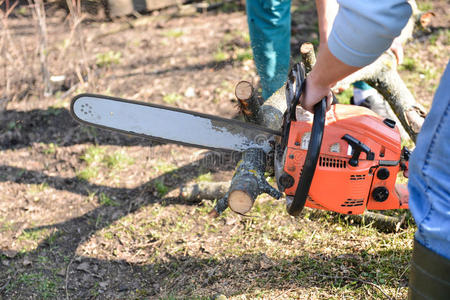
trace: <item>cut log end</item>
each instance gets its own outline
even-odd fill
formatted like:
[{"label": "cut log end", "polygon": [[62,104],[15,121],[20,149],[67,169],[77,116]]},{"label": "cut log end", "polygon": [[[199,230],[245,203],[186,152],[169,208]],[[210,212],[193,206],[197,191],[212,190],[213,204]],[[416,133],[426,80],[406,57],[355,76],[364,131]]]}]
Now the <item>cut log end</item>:
[{"label": "cut log end", "polygon": [[314,47],[312,43],[306,42],[301,45],[300,50],[301,54],[307,54],[311,52],[312,51],[314,51]]},{"label": "cut log end", "polygon": [[305,66],[306,72],[309,73],[316,62],[315,52],[314,51],[314,47],[312,43],[307,42],[302,44],[300,48],[300,52],[302,57],[302,61]]},{"label": "cut log end", "polygon": [[235,90],[235,95],[238,100],[247,100],[251,98],[252,98],[254,90],[252,85],[250,82],[246,81],[241,81],[236,85]]},{"label": "cut log end", "polygon": [[230,193],[228,200],[229,205],[230,209],[237,213],[242,214],[244,214],[248,212],[252,208],[254,200],[252,198],[249,194],[244,191],[239,190],[235,190]]},{"label": "cut log end", "polygon": [[240,113],[244,116],[245,120],[249,122],[256,123],[258,114],[260,107],[259,101],[255,95],[253,86],[250,82],[246,81],[240,81],[235,88],[235,95],[238,101],[238,105]]}]

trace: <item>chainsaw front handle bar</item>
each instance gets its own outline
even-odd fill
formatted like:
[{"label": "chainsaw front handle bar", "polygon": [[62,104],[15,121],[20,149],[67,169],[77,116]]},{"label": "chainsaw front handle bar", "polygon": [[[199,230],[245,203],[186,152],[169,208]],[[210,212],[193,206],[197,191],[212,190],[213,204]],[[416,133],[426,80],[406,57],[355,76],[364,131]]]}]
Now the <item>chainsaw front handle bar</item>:
[{"label": "chainsaw front handle bar", "polygon": [[324,97],[321,101],[314,106],[314,116],[310,140],[303,168],[300,172],[301,172],[299,181],[294,198],[290,205],[287,208],[288,213],[293,216],[298,216],[303,209],[307,198],[314,175],[317,163],[320,153],[324,130],[326,109],[327,105],[327,97]]}]

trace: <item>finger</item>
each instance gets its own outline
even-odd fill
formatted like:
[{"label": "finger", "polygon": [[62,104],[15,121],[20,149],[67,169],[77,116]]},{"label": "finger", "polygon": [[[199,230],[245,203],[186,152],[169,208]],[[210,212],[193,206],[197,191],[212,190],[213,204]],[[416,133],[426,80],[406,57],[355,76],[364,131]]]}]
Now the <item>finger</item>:
[{"label": "finger", "polygon": [[396,61],[398,65],[402,63],[403,63],[404,53],[403,48],[401,43],[396,40],[395,39],[390,48],[390,49],[393,53],[395,55]]},{"label": "finger", "polygon": [[327,109],[325,110],[329,111],[331,108],[331,107],[333,100],[333,95],[331,91],[330,91],[328,95],[327,96]]},{"label": "finger", "polygon": [[402,46],[399,46],[398,50],[397,48],[397,64],[399,65],[403,63],[404,55],[403,47]]}]

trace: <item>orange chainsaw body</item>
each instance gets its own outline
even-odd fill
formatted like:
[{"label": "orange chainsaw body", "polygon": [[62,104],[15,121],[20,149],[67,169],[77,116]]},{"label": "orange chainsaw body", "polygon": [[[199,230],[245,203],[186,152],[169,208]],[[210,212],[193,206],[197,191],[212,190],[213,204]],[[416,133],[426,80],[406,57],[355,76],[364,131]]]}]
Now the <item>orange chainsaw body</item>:
[{"label": "orange chainsaw body", "polygon": [[[403,169],[402,158],[401,140],[399,130],[393,121],[382,118],[367,108],[353,105],[337,104],[326,114],[325,128],[319,158],[306,202],[306,206],[319,209],[329,210],[345,214],[363,214],[366,208],[370,210],[379,210],[408,208],[407,197],[399,197],[395,188],[397,174]],[[290,128],[283,171],[293,177],[295,184],[285,189],[286,196],[294,196],[308,148],[311,131],[311,122],[303,121],[292,121]],[[345,135],[349,136],[368,147],[372,153],[361,152],[356,162],[349,163],[355,150],[346,139],[342,139]]]}]

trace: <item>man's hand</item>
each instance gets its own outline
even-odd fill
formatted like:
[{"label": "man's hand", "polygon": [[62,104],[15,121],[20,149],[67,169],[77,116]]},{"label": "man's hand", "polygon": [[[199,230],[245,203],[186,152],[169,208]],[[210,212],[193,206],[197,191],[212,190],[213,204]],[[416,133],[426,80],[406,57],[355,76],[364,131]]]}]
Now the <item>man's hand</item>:
[{"label": "man's hand", "polygon": [[316,81],[314,77],[308,76],[305,89],[300,100],[301,106],[306,110],[310,112],[314,113],[314,105],[320,101],[323,97],[327,96],[327,112],[331,108],[332,96],[331,89],[327,86],[321,86],[321,83]]},{"label": "man's hand", "polygon": [[316,63],[312,69],[306,80],[305,92],[301,95],[300,103],[303,108],[313,113],[314,113],[313,109],[314,105],[320,101],[323,97],[327,96],[327,110],[331,107],[332,98],[331,93],[331,89],[337,82],[337,81],[342,79],[361,68],[348,65],[338,59],[329,51],[327,43],[325,43],[320,45],[319,51]]},{"label": "man's hand", "polygon": [[390,49],[394,54],[396,58],[397,62],[397,65],[399,65],[403,63],[404,54],[403,47],[401,43],[399,38],[398,37],[394,39]]}]

